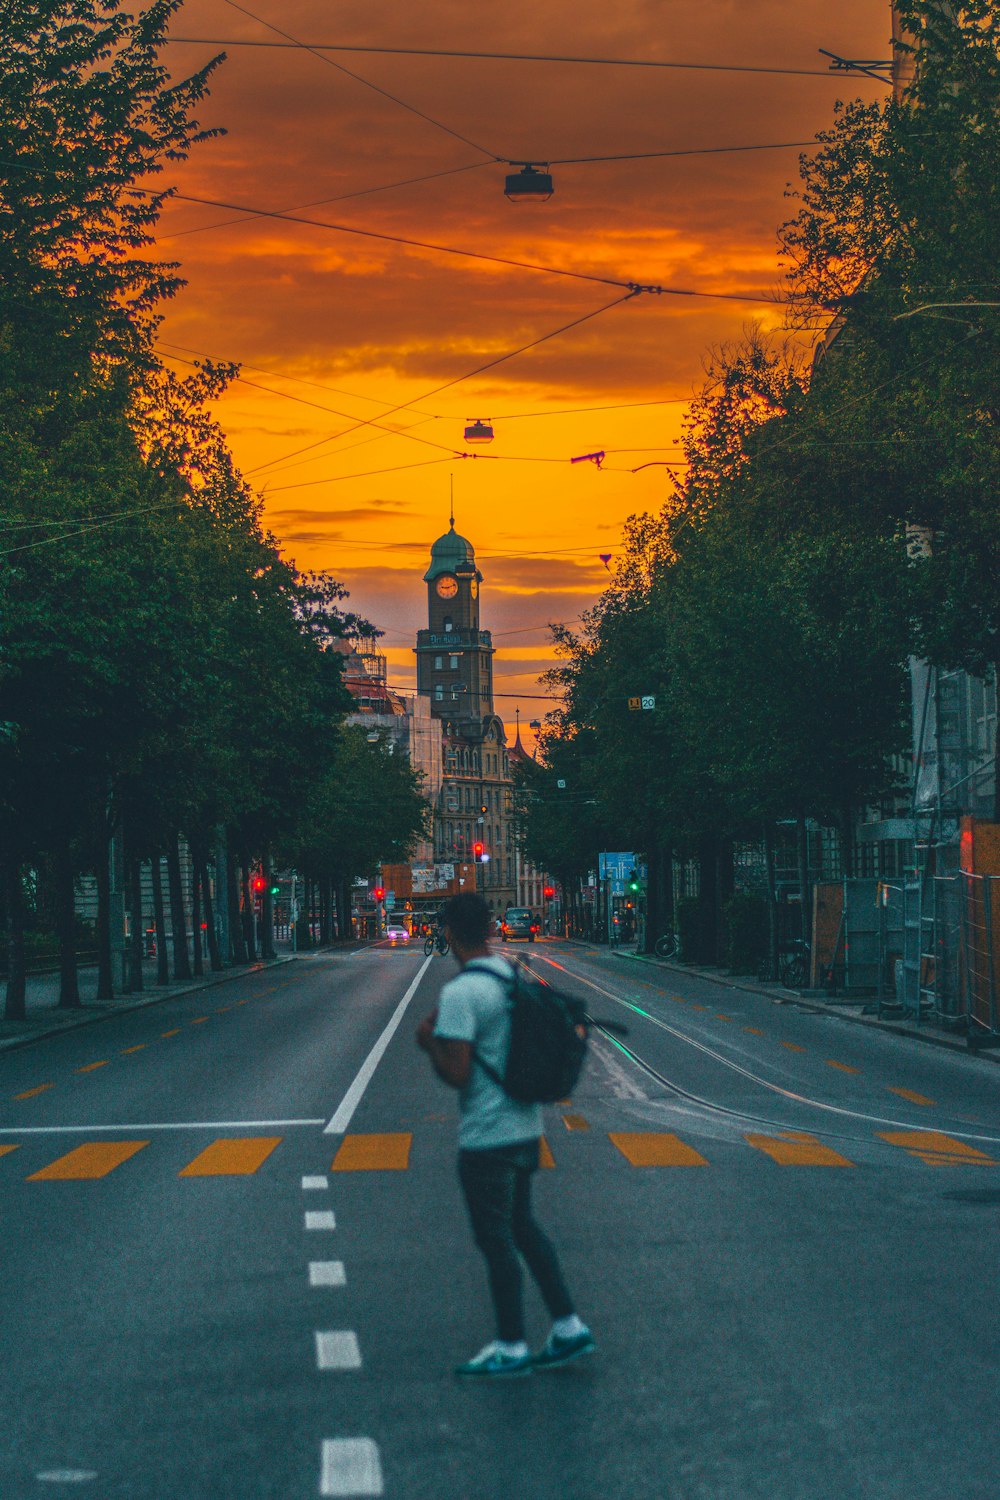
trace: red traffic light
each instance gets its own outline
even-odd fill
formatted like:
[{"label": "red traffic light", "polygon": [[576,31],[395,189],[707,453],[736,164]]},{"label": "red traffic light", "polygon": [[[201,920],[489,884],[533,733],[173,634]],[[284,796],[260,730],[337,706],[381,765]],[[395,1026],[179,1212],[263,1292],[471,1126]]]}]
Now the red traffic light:
[{"label": "red traffic light", "polygon": [[475,842],[473,846],[474,859],[477,861],[481,860],[484,850],[484,845],[480,842]]},{"label": "red traffic light", "polygon": [[254,894],[261,894],[266,889],[267,883],[262,876],[254,876],[251,883]]},{"label": "red traffic light", "polygon": [[380,902],[384,899],[385,891],[383,887],[376,887],[373,891],[373,897],[376,902]]},{"label": "red traffic light", "polygon": [[543,895],[544,899],[552,899],[555,895],[555,888],[552,886],[545,886],[543,889]]}]

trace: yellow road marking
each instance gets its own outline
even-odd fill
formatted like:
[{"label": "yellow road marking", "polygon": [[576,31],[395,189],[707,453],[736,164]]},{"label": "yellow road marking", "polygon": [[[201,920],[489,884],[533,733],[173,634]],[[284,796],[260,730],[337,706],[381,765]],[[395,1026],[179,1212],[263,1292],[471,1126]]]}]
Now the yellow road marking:
[{"label": "yellow road marking", "polygon": [[743,1028],[744,1032],[755,1035],[760,1036],[764,1035],[764,1032],[760,1029],[748,1026]]},{"label": "yellow road marking", "polygon": [[177,1174],[181,1177],[206,1177],[253,1174],[258,1169],[280,1143],[282,1137],[254,1137],[250,1138],[222,1138],[214,1141]]},{"label": "yellow road marking", "polygon": [[823,1144],[813,1135],[800,1132],[783,1132],[777,1137],[748,1133],[744,1138],[754,1148],[765,1153],[780,1165],[795,1165],[851,1167],[857,1165]]},{"label": "yellow road marking", "polygon": [[703,1005],[691,1002],[691,1007],[693,1010],[704,1011],[708,1008]]},{"label": "yellow road marking", "polygon": [[689,1002],[687,1000],[681,997],[676,995],[669,996],[669,998],[676,1003],[682,1004],[686,1004]]},{"label": "yellow road marking", "polygon": [[331,1166],[332,1171],[382,1171],[405,1170],[409,1164],[409,1156],[412,1139],[412,1133],[398,1132],[397,1133],[345,1135]]},{"label": "yellow road marking", "polygon": [[210,1018],[206,1016],[201,1016],[203,1017],[194,1018],[189,1021],[188,1024],[193,1026],[193,1025],[205,1023]]},{"label": "yellow road marking", "polygon": [[227,1012],[233,1008],[232,1005],[228,1005],[218,1008],[215,1012],[215,1014],[222,1014]]},{"label": "yellow road marking", "polygon": [[108,1065],[108,1060],[99,1060],[75,1070],[78,1074],[88,1073],[104,1066]]},{"label": "yellow road marking", "polygon": [[928,1165],[939,1166],[996,1164],[993,1158],[961,1141],[952,1138],[943,1133],[930,1131],[914,1131],[910,1132],[876,1132],[890,1144],[899,1146]]},{"label": "yellow road marking", "polygon": [[727,1015],[720,1013],[716,1015],[716,1019],[727,1022],[731,1022],[733,1018]]},{"label": "yellow road marking", "polygon": [[544,1169],[555,1168],[556,1164],[549,1145],[543,1134],[539,1141],[539,1166]]},{"label": "yellow road marking", "polygon": [[161,1038],[170,1038],[180,1034],[181,1028],[174,1028],[176,1029],[168,1030],[161,1034]]},{"label": "yellow road marking", "polygon": [[81,1180],[102,1178],[148,1145],[148,1141],[87,1142],[27,1178],[26,1181],[59,1180]]},{"label": "yellow road marking", "polygon": [[54,1083],[45,1083],[13,1096],[17,1100],[25,1100],[36,1096],[54,1087]]},{"label": "yellow road marking", "polygon": [[587,1131],[590,1127],[585,1117],[577,1113],[569,1113],[562,1116],[563,1122],[567,1131]]},{"label": "yellow road marking", "polygon": [[17,1150],[19,1145],[13,1144],[0,1144],[0,1156],[6,1155]]},{"label": "yellow road marking", "polygon": [[924,1106],[934,1106],[936,1101],[906,1088],[889,1086],[889,1090],[910,1102]]},{"label": "yellow road marking", "polygon": [[858,1074],[861,1070],[851,1065],[847,1065],[835,1060],[827,1059],[825,1061],[828,1066],[850,1074]]},{"label": "yellow road marking", "polygon": [[121,1055],[129,1055],[145,1048],[148,1044],[138,1044],[122,1050]]},{"label": "yellow road marking", "polygon": [[697,1166],[708,1165],[706,1159],[672,1133],[636,1132],[616,1132],[609,1135],[611,1142],[633,1166]]},{"label": "yellow road marking", "polygon": [[806,1048],[805,1047],[795,1043],[787,1041],[781,1041],[780,1044],[787,1049],[796,1052],[805,1052]]}]

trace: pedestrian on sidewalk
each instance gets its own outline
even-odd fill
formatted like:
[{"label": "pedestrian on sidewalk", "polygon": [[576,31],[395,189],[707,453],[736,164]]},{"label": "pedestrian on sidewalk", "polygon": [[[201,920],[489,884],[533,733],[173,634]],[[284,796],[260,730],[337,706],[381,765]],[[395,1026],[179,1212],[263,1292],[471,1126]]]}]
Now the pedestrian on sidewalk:
[{"label": "pedestrian on sidewalk", "polygon": [[[480,1056],[492,1071],[502,1076],[510,1043],[509,984],[515,975],[510,963],[489,951],[490,913],[484,898],[470,891],[450,898],[442,912],[445,932],[462,971],[475,959],[477,968],[450,981],[442,990],[438,1008],[422,1021],[416,1035],[441,1080],[459,1091],[460,1115],[458,1173],[475,1242],[485,1259],[496,1320],[497,1338],[455,1371],[457,1375],[487,1377],[518,1375],[560,1365],[594,1350],[591,1331],[577,1315],[554,1246],[533,1218],[531,1203],[532,1177],[539,1164],[542,1123],[541,1105],[515,1102],[477,1060]],[[523,1257],[554,1322],[542,1351],[532,1356],[525,1339],[521,1262]]]}]

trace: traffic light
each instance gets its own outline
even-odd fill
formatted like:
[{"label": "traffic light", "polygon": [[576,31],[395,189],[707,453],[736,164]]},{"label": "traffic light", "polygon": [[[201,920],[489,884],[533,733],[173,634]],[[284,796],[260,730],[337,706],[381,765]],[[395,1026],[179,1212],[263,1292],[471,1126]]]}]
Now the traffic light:
[{"label": "traffic light", "polygon": [[475,842],[473,845],[474,862],[480,862],[482,859],[484,851],[484,845],[480,842]]},{"label": "traffic light", "polygon": [[373,897],[376,902],[382,902],[385,895],[385,889],[382,887],[376,887],[373,891]]},{"label": "traffic light", "polygon": [[636,872],[633,870],[628,883],[628,888],[630,892],[637,893],[640,891],[641,887],[640,881]]},{"label": "traffic light", "polygon": [[272,883],[269,887],[269,893],[272,898],[278,896],[280,892],[280,886],[276,883]]},{"label": "traffic light", "polygon": [[547,900],[554,898],[555,894],[555,887],[548,885],[543,888],[543,898]]},{"label": "traffic light", "polygon": [[251,884],[252,891],[256,895],[262,895],[267,885],[267,883],[262,875],[258,875],[253,877]]}]

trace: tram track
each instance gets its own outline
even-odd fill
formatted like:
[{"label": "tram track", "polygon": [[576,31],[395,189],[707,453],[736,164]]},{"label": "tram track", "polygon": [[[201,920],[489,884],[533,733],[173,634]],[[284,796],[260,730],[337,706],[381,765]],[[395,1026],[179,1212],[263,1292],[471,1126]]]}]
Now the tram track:
[{"label": "tram track", "polygon": [[[566,965],[540,954],[543,962],[591,989],[628,1012],[642,1019],[739,1076],[792,1103],[863,1124],[905,1131],[919,1131],[933,1136],[939,1127],[872,1114],[816,1099],[763,1077],[712,1047]],[[787,1131],[794,1128],[786,1121],[781,1121],[705,1098],[664,1075],[651,1063],[598,1022],[592,1022],[592,1028],[643,1072],[679,1098],[720,1116]],[[971,1143],[986,1144],[1000,1150],[1000,1136],[948,1128],[949,1135]],[[831,1139],[858,1144],[865,1139],[824,1127],[822,1133]]]}]

